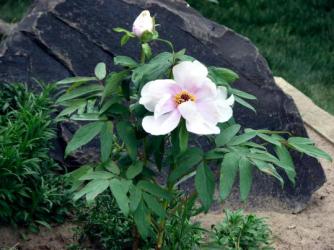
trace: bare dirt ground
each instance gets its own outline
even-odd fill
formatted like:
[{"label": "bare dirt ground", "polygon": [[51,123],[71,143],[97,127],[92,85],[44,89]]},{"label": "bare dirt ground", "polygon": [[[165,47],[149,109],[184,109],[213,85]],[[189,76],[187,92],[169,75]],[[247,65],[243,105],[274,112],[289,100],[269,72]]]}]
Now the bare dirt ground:
[{"label": "bare dirt ground", "polygon": [[[258,215],[267,218],[273,232],[275,240],[275,248],[278,250],[334,250],[334,168],[334,164],[325,160],[321,160],[321,163],[326,173],[327,181],[319,190],[315,192],[308,207],[300,213],[296,214],[273,212],[254,212]],[[315,141],[317,146],[327,152],[333,157],[334,155],[334,145],[330,143],[310,128],[308,128],[309,136]],[[213,224],[215,224],[223,218],[223,213],[212,213],[204,216],[200,219],[204,227],[209,227]]]},{"label": "bare dirt ground", "polygon": [[[324,186],[315,193],[308,207],[299,214],[295,214],[272,212],[254,212],[260,216],[267,217],[275,238],[275,249],[280,250],[334,250],[334,164],[327,161],[321,161],[327,176],[327,181]],[[50,230],[42,228],[40,234],[28,234],[21,238],[24,231],[7,228],[0,228],[0,250],[16,249],[29,250],[66,250],[72,244],[76,244],[74,231],[75,225],[70,223],[66,223]],[[311,129],[308,129],[310,137],[316,142],[317,146],[326,151],[332,156],[334,156],[334,145],[324,139]],[[211,213],[200,217],[204,227],[209,227],[224,218],[222,213]]]}]

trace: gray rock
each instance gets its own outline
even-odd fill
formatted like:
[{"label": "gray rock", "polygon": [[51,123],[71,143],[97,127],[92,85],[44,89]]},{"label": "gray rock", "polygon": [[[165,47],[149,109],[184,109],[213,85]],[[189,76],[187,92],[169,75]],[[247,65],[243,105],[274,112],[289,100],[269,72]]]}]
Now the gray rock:
[{"label": "gray rock", "polygon": [[[295,135],[307,136],[302,120],[292,99],[281,91],[276,85],[266,61],[259,53],[256,47],[246,38],[223,26],[210,21],[204,18],[182,1],[164,0],[100,0],[96,1],[86,0],[40,0],[35,3],[29,13],[6,40],[2,44],[0,51],[0,81],[5,82],[28,82],[35,88],[34,78],[45,82],[52,82],[69,76],[80,75],[91,75],[96,64],[101,61],[106,62],[110,70],[113,70],[112,60],[115,55],[123,54],[135,57],[139,56],[138,43],[131,41],[125,48],[119,45],[120,35],[111,31],[115,27],[126,27],[130,28],[135,17],[144,9],[148,9],[155,14],[160,25],[159,32],[162,37],[174,42],[176,49],[187,48],[187,53],[208,65],[227,67],[237,72],[240,78],[234,86],[255,95],[259,100],[253,104],[257,110],[257,115],[236,105],[235,110],[236,120],[246,127],[276,130],[288,130]],[[273,179],[256,173],[249,206],[259,208],[287,208],[293,211],[300,211],[310,199],[312,193],[320,187],[325,181],[324,172],[318,161],[307,156],[293,154],[297,170],[297,182],[294,188],[287,180],[283,191]],[[59,137],[54,154],[55,159],[63,162],[63,149],[75,128],[76,124],[61,124],[59,131]],[[71,166],[82,163],[97,156],[97,148],[93,145],[85,151],[79,152],[64,163]],[[236,191],[227,203],[230,206],[240,206]],[[154,51],[158,52],[169,48],[159,44],[153,44]]]}]

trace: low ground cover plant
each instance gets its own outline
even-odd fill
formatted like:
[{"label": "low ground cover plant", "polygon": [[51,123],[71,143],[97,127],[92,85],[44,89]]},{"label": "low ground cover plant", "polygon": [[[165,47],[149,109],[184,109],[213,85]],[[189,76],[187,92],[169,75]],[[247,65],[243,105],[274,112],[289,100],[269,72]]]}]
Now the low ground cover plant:
[{"label": "low ground cover plant", "polygon": [[[291,182],[295,182],[296,173],[289,149],[315,157],[320,157],[331,160],[329,155],[316,147],[310,139],[291,135],[288,131],[255,130],[251,128],[243,128],[233,120],[233,107],[236,103],[254,111],[251,103],[256,97],[234,88],[232,84],[238,79],[238,75],[229,69],[213,66],[208,67],[186,53],[186,49],[176,52],[171,42],[160,38],[156,28],[155,20],[146,9],[137,17],[133,24],[132,31],[122,28],[114,28],[115,32],[121,34],[122,47],[131,39],[139,41],[141,55],[139,60],[121,55],[114,57],[114,64],[119,66],[121,70],[108,73],[105,63],[99,63],[95,69],[95,76],[72,77],[57,82],[57,86],[63,91],[55,103],[64,107],[57,120],[68,119],[87,122],[76,131],[66,148],[65,155],[69,155],[96,137],[100,139],[100,162],[85,165],[71,174],[72,184],[77,191],[74,196],[75,201],[85,197],[86,203],[91,203],[106,190],[110,190],[121,212],[133,222],[133,236],[132,249],[138,249],[143,241],[149,244],[153,240],[155,249],[184,249],[188,230],[195,232],[197,227],[189,224],[190,218],[199,213],[208,211],[214,200],[214,192],[218,187],[221,200],[225,200],[229,195],[237,176],[239,176],[240,199],[245,201],[251,189],[253,171],[259,171],[273,177],[283,186],[284,182],[280,173],[286,175]],[[151,41],[165,43],[171,50],[154,56],[150,46]],[[181,191],[179,185],[194,176],[195,191],[191,193]],[[210,149],[191,143],[193,135],[205,137],[210,143]],[[209,165],[220,166],[220,181],[216,186],[214,175]],[[191,241],[197,245],[199,234],[191,233]],[[184,221],[184,226],[178,227],[179,221]],[[176,233],[170,235],[171,229]],[[165,176],[163,180],[156,178]]]},{"label": "low ground cover plant", "polygon": [[66,183],[63,176],[57,175],[53,172],[60,167],[50,158],[49,153],[51,146],[51,141],[55,136],[55,131],[52,122],[51,113],[52,111],[50,93],[53,87],[45,87],[40,94],[36,94],[28,90],[27,86],[20,84],[10,85],[2,84],[0,86],[0,223],[18,224],[28,226],[33,230],[37,230],[38,225],[48,226],[48,222],[59,222],[63,220],[68,211],[71,201],[69,192],[65,191]]}]

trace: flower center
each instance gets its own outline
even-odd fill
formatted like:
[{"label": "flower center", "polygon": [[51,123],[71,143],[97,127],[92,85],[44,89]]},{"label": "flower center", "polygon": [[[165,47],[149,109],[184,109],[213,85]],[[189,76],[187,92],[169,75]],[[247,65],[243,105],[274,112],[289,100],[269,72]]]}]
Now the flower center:
[{"label": "flower center", "polygon": [[193,95],[184,90],[180,92],[174,96],[174,100],[176,103],[178,105],[188,101],[195,101],[196,99],[197,98]]}]

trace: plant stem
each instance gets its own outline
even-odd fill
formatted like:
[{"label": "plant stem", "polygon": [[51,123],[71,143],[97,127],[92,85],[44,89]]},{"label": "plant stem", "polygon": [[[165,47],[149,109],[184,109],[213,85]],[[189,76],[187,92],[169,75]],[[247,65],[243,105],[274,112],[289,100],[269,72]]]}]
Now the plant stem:
[{"label": "plant stem", "polygon": [[132,247],[132,250],[137,250],[139,249],[140,237],[140,236],[137,229],[135,225],[133,227],[133,233],[134,239]]},{"label": "plant stem", "polygon": [[141,48],[141,52],[140,63],[143,64],[145,63],[145,53],[143,48]]}]

